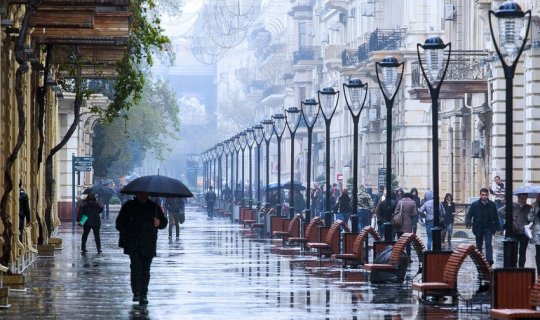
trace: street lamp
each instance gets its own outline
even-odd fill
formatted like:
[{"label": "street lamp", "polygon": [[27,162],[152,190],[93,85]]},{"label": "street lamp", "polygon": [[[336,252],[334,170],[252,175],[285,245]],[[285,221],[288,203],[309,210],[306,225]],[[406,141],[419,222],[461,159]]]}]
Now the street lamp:
[{"label": "street lamp", "polygon": [[253,126],[253,133],[255,142],[257,145],[257,157],[256,155],[257,171],[257,213],[260,209],[261,205],[261,195],[260,172],[260,152],[261,144],[264,138],[263,127],[262,125],[257,125]]},{"label": "street lamp", "polygon": [[244,170],[245,166],[244,162],[245,158],[244,152],[247,144],[246,138],[247,134],[243,131],[238,134],[239,147],[240,145],[242,160],[241,159],[242,171],[242,194],[241,192],[242,197],[241,206],[245,206],[245,179]]},{"label": "street lamp", "polygon": [[[361,80],[357,79],[350,79],[347,84],[343,84],[344,95],[346,104],[350,112],[353,119],[353,190],[352,192],[353,196],[352,200],[353,208],[353,214],[357,215],[358,205],[357,191],[358,179],[358,127],[360,116],[366,102],[368,85],[367,83],[363,84]],[[356,216],[356,219],[351,219],[352,231],[354,232],[358,232],[358,217]]]},{"label": "street lamp", "polygon": [[[325,87],[322,91],[318,91],[318,99],[320,108],[324,119],[326,132],[325,147],[325,173],[326,183],[325,196],[325,209],[324,218],[325,226],[330,226],[332,222],[332,216],[330,198],[331,195],[330,184],[330,128],[331,120],[336,110],[339,99],[339,91],[335,91],[333,87]],[[353,210],[353,214],[357,214]]]},{"label": "street lamp", "polygon": [[245,130],[246,138],[246,143],[249,150],[249,171],[248,169],[249,175],[249,208],[252,209],[253,200],[252,179],[252,148],[255,141],[254,133],[254,129],[252,128],[248,128]]},{"label": "street lamp", "polygon": [[[376,70],[377,80],[385,101],[387,114],[386,119],[387,124],[386,128],[386,186],[387,194],[391,189],[392,157],[391,151],[392,139],[392,109],[397,93],[402,81],[404,66],[403,62],[399,63],[395,57],[391,56],[387,56],[380,62],[375,62]],[[384,230],[384,239],[387,241],[391,241],[393,237],[391,222],[387,221],[383,224]],[[391,203],[390,201],[386,201],[386,211],[389,212]]]},{"label": "street lamp", "polygon": [[277,153],[278,160],[278,164],[277,171],[278,169],[277,177],[278,191],[277,189],[278,195],[278,204],[276,207],[277,214],[280,215],[282,214],[281,209],[282,205],[281,192],[282,187],[281,186],[281,140],[285,129],[286,123],[286,119],[285,115],[281,114],[276,114],[272,116],[274,123],[274,131],[276,135],[277,141],[277,147],[278,155]]},{"label": "street lamp", "polygon": [[[425,41],[424,45],[417,43],[417,54],[423,76],[428,86],[432,102],[432,159],[433,181],[434,228],[432,228],[433,248],[434,251],[441,251],[441,233],[442,229],[439,226],[440,219],[439,196],[439,170],[438,147],[438,113],[439,107],[438,100],[441,86],[447,71],[451,54],[451,43],[444,44],[443,40],[439,37],[430,37]],[[420,48],[424,49],[427,68],[427,75],[423,64],[420,52]],[[448,51],[445,65],[443,63],[444,55],[444,51],[448,46]],[[387,199],[389,198],[390,190],[387,190]]]},{"label": "street lamp", "polygon": [[235,162],[236,160],[235,179],[235,184],[236,182],[235,189],[235,199],[238,203],[237,195],[238,196],[241,194],[237,194],[236,189],[239,184],[239,157],[240,147],[239,134],[236,134],[233,139],[233,143],[236,153],[236,157]]},{"label": "street lamp", "polygon": [[305,220],[309,223],[311,219],[310,214],[311,214],[310,207],[310,201],[311,193],[310,195],[311,175],[311,158],[312,136],[313,129],[318,115],[319,110],[318,103],[314,98],[310,98],[301,102],[301,107],[302,115],[306,124],[308,135],[307,164],[306,169],[307,181],[306,185],[307,190],[306,195],[306,203]]},{"label": "street lamp", "polygon": [[230,189],[230,185],[231,181],[229,180],[228,171],[228,156],[230,152],[230,145],[229,147],[230,140],[228,139],[223,142],[223,150],[225,154],[225,180],[226,184]]},{"label": "street lamp", "polygon": [[[517,242],[514,237],[512,206],[513,175],[513,80],[517,64],[526,44],[529,32],[531,20],[531,10],[524,12],[517,3],[509,1],[502,4],[496,12],[489,10],[489,23],[491,34],[495,48],[503,68],[506,85],[505,108],[506,119],[505,132],[505,177],[506,181],[505,196],[505,238],[503,241],[503,267],[516,267],[517,263]],[[497,18],[499,29],[498,28],[499,44],[497,41],[492,24],[492,15]],[[527,20],[527,26],[525,31],[525,35],[522,39],[520,35],[521,30],[525,24]]]},{"label": "street lamp", "polygon": [[271,139],[274,129],[273,124],[273,120],[269,119],[267,120],[263,120],[261,123],[263,127],[263,133],[264,139],[266,143],[266,190],[265,195],[266,199],[266,203],[269,204],[269,171],[269,147]]},{"label": "street lamp", "polygon": [[300,118],[300,110],[296,107],[291,107],[286,110],[286,122],[289,129],[291,140],[290,170],[291,170],[290,188],[289,205],[289,218],[293,218],[295,213],[294,206],[294,142],[295,134],[299,124]]},{"label": "street lamp", "polygon": [[215,148],[218,160],[218,168],[217,172],[218,174],[218,199],[220,199],[222,195],[222,157],[224,148],[223,143],[218,143]]}]

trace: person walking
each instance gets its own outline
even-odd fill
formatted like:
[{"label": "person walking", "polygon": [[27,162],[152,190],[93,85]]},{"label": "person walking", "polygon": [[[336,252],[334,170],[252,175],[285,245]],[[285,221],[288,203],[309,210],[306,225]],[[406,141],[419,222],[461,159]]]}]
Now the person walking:
[{"label": "person walking", "polygon": [[426,200],[423,205],[419,208],[419,212],[425,220],[425,226],[427,238],[427,250],[431,250],[432,246],[432,230],[434,226],[434,210],[433,191],[427,191],[425,195]]},{"label": "person walking", "polygon": [[[518,245],[518,251],[519,255],[518,262],[518,268],[524,268],[526,260],[526,255],[529,239],[525,233],[525,227],[529,222],[528,216],[533,206],[527,204],[528,193],[521,193],[517,195],[518,200],[517,204],[516,202],[512,203],[513,224],[512,228],[514,237],[517,241]],[[499,217],[504,216],[505,214],[505,205],[498,210]],[[505,230],[507,229],[503,227]]]},{"label": "person walking", "polygon": [[19,196],[19,239],[22,243],[22,238],[25,225],[29,225],[31,221],[31,214],[29,204],[29,199],[21,183],[19,183],[19,189],[20,187]]},{"label": "person walking", "polygon": [[[415,203],[417,208],[417,211],[421,206],[421,200],[419,197],[417,188],[412,187],[410,192],[411,196],[411,201],[412,199]],[[412,231],[415,235],[417,232],[417,227],[420,218],[418,214],[415,219],[412,222]]]},{"label": "person walking", "polygon": [[447,237],[447,249],[451,249],[451,240],[453,233],[453,228],[455,217],[456,210],[455,208],[455,204],[453,201],[453,197],[451,193],[446,193],[443,203],[441,204],[444,214],[443,218],[446,224],[446,228],[442,232],[442,242],[443,246]]},{"label": "person walking", "polygon": [[[503,182],[501,180],[500,176],[495,176],[490,189],[490,193],[494,196],[494,201],[496,205],[497,211],[505,204],[505,186]],[[502,227],[504,224],[504,216],[499,216],[499,223]],[[501,236],[502,234],[502,229],[500,232]]]},{"label": "person walking", "polygon": [[131,275],[130,280],[133,297],[134,302],[138,301],[140,305],[148,305],[147,295],[150,278],[150,271],[152,260],[156,255],[156,251],[158,232],[157,230],[166,228],[168,222],[160,206],[150,200],[148,194],[143,192],[139,192],[135,194],[135,198],[126,202],[121,208],[116,220],[116,228],[119,232],[120,236],[119,245],[130,258],[130,267]]},{"label": "person walking", "polygon": [[208,219],[213,219],[213,211],[215,204],[216,198],[217,198],[216,194],[213,190],[213,186],[209,186],[209,190],[206,192],[205,197],[206,206],[207,206]]},{"label": "person walking", "polygon": [[115,191],[111,188],[109,184],[104,184],[98,191],[97,195],[98,195],[99,199],[103,205],[104,206],[104,210],[102,214],[102,218],[107,219],[109,219],[109,207],[111,198],[115,195]]},{"label": "person walking", "polygon": [[[394,226],[398,240],[400,236],[405,233],[412,233],[412,221],[417,217],[418,213],[417,207],[415,202],[411,198],[411,193],[404,193],[402,199],[397,202],[396,207],[394,214],[402,214],[402,223],[398,226]],[[407,245],[406,251],[409,258],[409,262],[412,262],[411,257],[411,249],[410,245]]]},{"label": "person walking", "polygon": [[[81,253],[87,253],[86,246],[88,236],[91,230],[93,231],[96,247],[98,253],[102,253],[101,247],[100,230],[101,222],[100,215],[103,211],[103,207],[96,199],[95,194],[91,193],[87,195],[85,200],[83,200],[79,208],[77,217],[76,219],[77,223],[83,227],[83,232],[81,242]],[[83,220],[83,216],[87,217]]]},{"label": "person walking", "polygon": [[[391,218],[395,211],[397,203],[396,196],[395,192],[391,192],[390,198],[382,196],[379,198],[379,203],[376,210],[377,222],[378,228],[381,235],[385,235],[384,224],[387,222],[391,222]],[[387,201],[390,201],[390,206],[391,207],[387,208]],[[387,241],[391,241],[391,239],[384,239]],[[390,223],[388,226],[391,227]],[[380,199],[383,199],[382,202]]]},{"label": "person walking", "polygon": [[358,207],[358,229],[360,230],[365,227],[371,225],[372,209],[371,195],[365,188],[362,184],[358,189],[357,197]]},{"label": "person walking", "polygon": [[168,227],[169,235],[169,239],[172,239],[172,231],[174,225],[176,232],[176,239],[179,239],[180,228],[179,224],[183,224],[185,217],[185,203],[183,199],[179,198],[166,198],[165,203],[165,207],[167,211],[169,223],[169,229]]},{"label": "person walking", "polygon": [[350,216],[352,212],[352,208],[351,199],[348,193],[348,189],[343,189],[343,190],[338,198],[336,202],[337,218],[338,219],[342,220],[346,225],[348,222],[349,216]]},{"label": "person walking", "polygon": [[473,235],[475,235],[477,248],[482,252],[483,244],[485,241],[485,256],[491,266],[494,262],[493,259],[492,238],[496,231],[500,230],[500,224],[495,203],[489,199],[489,190],[483,187],[480,191],[480,199],[472,203],[466,216],[466,228],[472,228]]},{"label": "person walking", "polygon": [[528,221],[533,222],[531,233],[532,233],[531,244],[535,245],[535,259],[537,271],[537,275],[540,274],[540,194],[538,194],[535,202],[534,202],[528,215]]}]

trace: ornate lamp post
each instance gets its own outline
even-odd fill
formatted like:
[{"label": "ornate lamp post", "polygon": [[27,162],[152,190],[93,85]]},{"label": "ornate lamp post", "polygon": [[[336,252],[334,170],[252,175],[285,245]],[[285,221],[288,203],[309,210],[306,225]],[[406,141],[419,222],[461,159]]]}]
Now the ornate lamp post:
[{"label": "ornate lamp post", "polygon": [[[392,141],[392,109],[395,98],[402,81],[404,66],[403,62],[399,63],[395,57],[391,56],[387,56],[380,62],[376,62],[376,70],[377,80],[385,101],[387,113],[386,120],[387,124],[386,129],[386,190],[391,190],[392,157],[391,149]],[[384,223],[384,239],[387,241],[391,241],[392,237],[392,224],[388,221]],[[387,211],[390,211],[390,201],[387,201]]]},{"label": "ornate lamp post", "polygon": [[206,152],[204,152],[200,154],[200,157],[202,162],[202,166],[203,184],[203,193],[206,192],[207,186],[207,181],[206,160]]},{"label": "ornate lamp post", "polygon": [[230,152],[229,141],[228,139],[224,141],[223,142],[223,151],[225,155],[225,181],[226,185],[230,187],[230,182],[228,174],[228,155]]},{"label": "ornate lamp post", "polygon": [[[531,10],[523,12],[519,5],[511,0],[502,4],[496,12],[489,10],[489,24],[494,46],[503,68],[506,85],[505,106],[506,123],[505,126],[505,178],[506,182],[505,195],[505,238],[503,241],[503,267],[516,267],[517,263],[517,242],[514,236],[512,207],[513,177],[513,80],[517,64],[526,44],[530,28],[531,18]],[[495,35],[492,24],[492,16],[496,16],[498,23],[498,42]],[[521,39],[520,32],[526,22],[526,27],[525,36]]]},{"label": "ornate lamp post", "polygon": [[246,138],[246,142],[249,152],[249,171],[248,169],[249,175],[249,199],[248,204],[249,202],[249,208],[252,209],[253,201],[252,179],[252,148],[255,141],[254,133],[254,129],[252,128],[248,128],[245,130]]},{"label": "ornate lamp post", "polygon": [[[343,85],[345,101],[353,119],[353,191],[352,189],[353,196],[352,200],[353,208],[353,214],[357,215],[358,205],[357,189],[358,181],[358,127],[360,116],[366,102],[368,85],[367,83],[363,84],[361,80],[357,79],[351,79],[348,83]],[[356,215],[356,219],[352,219],[352,232],[358,232],[358,218]]]},{"label": "ornate lamp post", "polygon": [[244,173],[245,165],[244,161],[245,159],[244,153],[247,143],[246,139],[247,135],[244,130],[238,134],[238,138],[239,144],[241,150],[242,164],[241,162],[242,168],[242,198],[241,205],[245,207],[245,177]]},{"label": "ornate lamp post", "polygon": [[233,194],[233,203],[234,201],[234,194],[237,181],[234,178],[235,169],[234,171],[234,156],[235,148],[234,137],[232,137],[228,139],[228,145],[229,151],[231,155],[230,165],[231,167],[231,172],[230,176],[231,176],[230,180],[231,186],[230,184],[231,191]]},{"label": "ornate lamp post", "polygon": [[210,151],[212,169],[211,168],[213,184],[214,192],[216,192],[217,178],[216,168],[217,156],[216,147],[214,146]]},{"label": "ornate lamp post", "polygon": [[[433,246],[434,251],[441,251],[441,229],[439,226],[440,219],[439,196],[439,170],[438,147],[438,116],[439,104],[438,102],[440,90],[442,84],[448,67],[451,54],[451,43],[445,44],[440,37],[430,37],[425,41],[424,45],[417,43],[417,54],[423,76],[427,83],[432,101],[432,148],[433,184],[434,226],[432,230]],[[420,47],[425,51],[425,62],[427,66],[427,74],[420,53]],[[443,62],[444,56],[444,51],[448,46],[448,51],[445,65]],[[390,190],[387,190],[387,195],[390,195]]]},{"label": "ornate lamp post", "polygon": [[308,133],[307,159],[306,172],[307,177],[306,190],[307,190],[306,197],[306,206],[305,221],[310,222],[310,216],[311,212],[310,209],[311,171],[311,158],[312,136],[313,128],[317,119],[318,114],[319,110],[318,103],[314,98],[310,98],[301,102],[301,107],[302,115],[306,124],[307,129]]},{"label": "ornate lamp post", "polygon": [[[234,139],[233,142],[236,153],[236,160],[235,179],[235,184],[236,182],[235,189],[235,193],[234,191],[235,196],[235,200],[238,201],[240,199],[236,199],[236,186],[240,184],[239,181],[239,159],[240,145],[239,134],[238,134],[232,139]],[[242,194],[243,196],[243,191]],[[242,199],[241,202],[243,201]]]},{"label": "ornate lamp post", "polygon": [[285,129],[286,123],[286,119],[285,115],[281,114],[276,114],[272,116],[274,123],[274,131],[276,135],[277,140],[278,162],[278,172],[277,177],[278,191],[277,189],[278,195],[278,205],[276,206],[276,210],[278,215],[282,215],[281,208],[282,208],[281,189],[282,191],[281,180],[281,140]]},{"label": "ornate lamp post", "polygon": [[[322,91],[318,91],[318,98],[319,104],[325,123],[326,134],[325,145],[325,174],[326,178],[325,201],[325,226],[330,226],[332,222],[332,216],[330,200],[330,162],[330,130],[331,120],[336,110],[339,99],[339,91],[335,91],[333,87],[325,87]],[[352,211],[355,216],[357,211]]]},{"label": "ornate lamp post", "polygon": [[260,152],[261,144],[264,138],[263,127],[262,125],[257,125],[253,126],[253,133],[255,142],[257,146],[257,153],[256,158],[257,168],[256,173],[257,171],[257,211],[259,211],[261,207],[261,194],[260,173]]},{"label": "ornate lamp post", "polygon": [[218,199],[221,199],[222,193],[222,157],[224,149],[223,143],[218,143],[215,148],[218,161],[218,167],[217,171],[218,181],[217,179],[218,187]]},{"label": "ornate lamp post", "polygon": [[274,129],[273,124],[273,120],[268,119],[270,120],[264,120],[262,121],[263,131],[264,140],[266,141],[266,190],[265,195],[266,199],[266,203],[269,204],[269,173],[270,169],[269,160],[269,147],[271,139]]},{"label": "ornate lamp post", "polygon": [[286,122],[289,129],[291,140],[291,157],[290,161],[291,175],[290,183],[291,183],[290,189],[289,204],[289,218],[293,218],[295,213],[294,206],[294,146],[294,142],[295,134],[299,124],[300,120],[300,110],[296,107],[291,107],[286,110]]}]

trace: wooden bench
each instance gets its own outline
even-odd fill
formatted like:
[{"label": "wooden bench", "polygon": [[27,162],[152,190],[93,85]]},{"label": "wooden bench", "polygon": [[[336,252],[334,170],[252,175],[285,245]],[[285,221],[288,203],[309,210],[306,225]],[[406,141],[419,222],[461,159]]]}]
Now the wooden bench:
[{"label": "wooden bench", "polygon": [[302,221],[302,216],[299,214],[297,214],[290,221],[286,219],[283,220],[283,223],[288,222],[287,230],[285,231],[275,231],[271,234],[274,236],[281,237],[283,241],[283,244],[290,237],[296,237],[296,238],[300,236],[300,229]]},{"label": "wooden bench", "polygon": [[459,270],[467,257],[470,257],[477,269],[482,287],[489,286],[490,268],[488,263],[480,251],[472,244],[466,244],[462,243],[456,247],[448,259],[442,273],[442,282],[417,282],[412,285],[413,290],[419,291],[424,296],[434,296],[438,297],[443,296],[453,296],[454,302],[457,297],[457,281]]},{"label": "wooden bench", "polygon": [[369,249],[367,245],[368,236],[370,235],[376,240],[380,240],[381,238],[378,232],[374,228],[370,226],[365,226],[362,230],[356,237],[353,244],[351,252],[333,254],[331,258],[343,260],[344,265],[358,265],[366,263],[367,253]]},{"label": "wooden bench", "polygon": [[303,236],[295,237],[291,237],[288,239],[289,243],[293,244],[294,243],[300,243],[304,246],[309,242],[313,242],[318,241],[318,234],[317,236],[318,227],[324,225],[324,223],[321,219],[320,217],[316,217],[311,220],[311,221],[307,226],[304,231],[304,235]]},{"label": "wooden bench", "polygon": [[342,229],[348,232],[349,230],[348,226],[341,220],[336,220],[330,227],[326,234],[322,233],[324,236],[324,242],[308,242],[307,245],[308,248],[318,250],[319,255],[324,254],[331,254],[340,252],[341,243],[340,238],[340,234]]},{"label": "wooden bench", "polygon": [[540,311],[536,309],[540,306],[540,277],[538,277],[535,282],[530,291],[529,296],[529,308],[518,308],[496,309],[491,309],[489,313],[491,318],[496,319],[540,319]]},{"label": "wooden bench", "polygon": [[425,249],[425,247],[419,238],[415,234],[411,233],[404,233],[393,246],[392,253],[390,257],[389,262],[385,264],[364,264],[364,268],[369,271],[376,270],[394,270],[398,269],[399,263],[402,255],[405,251],[407,246],[411,244],[419,257],[422,256],[422,253]]}]

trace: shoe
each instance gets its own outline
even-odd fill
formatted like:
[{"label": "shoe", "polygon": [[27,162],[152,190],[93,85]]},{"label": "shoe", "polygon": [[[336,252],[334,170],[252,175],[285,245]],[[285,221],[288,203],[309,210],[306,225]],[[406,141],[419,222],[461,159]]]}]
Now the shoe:
[{"label": "shoe", "polygon": [[172,239],[172,236],[170,235],[169,234],[168,239]]},{"label": "shoe", "polygon": [[102,253],[103,251],[100,249],[98,249],[98,254]]},{"label": "shoe", "polygon": [[85,249],[81,249],[81,253],[85,253],[88,251]]},{"label": "shoe", "polygon": [[135,302],[139,302],[141,297],[139,293],[134,293],[132,301]]},{"label": "shoe", "polygon": [[179,239],[179,236],[177,234],[176,239]]},{"label": "shoe", "polygon": [[148,300],[146,294],[141,294],[139,301],[139,305],[146,305],[148,304]]}]

